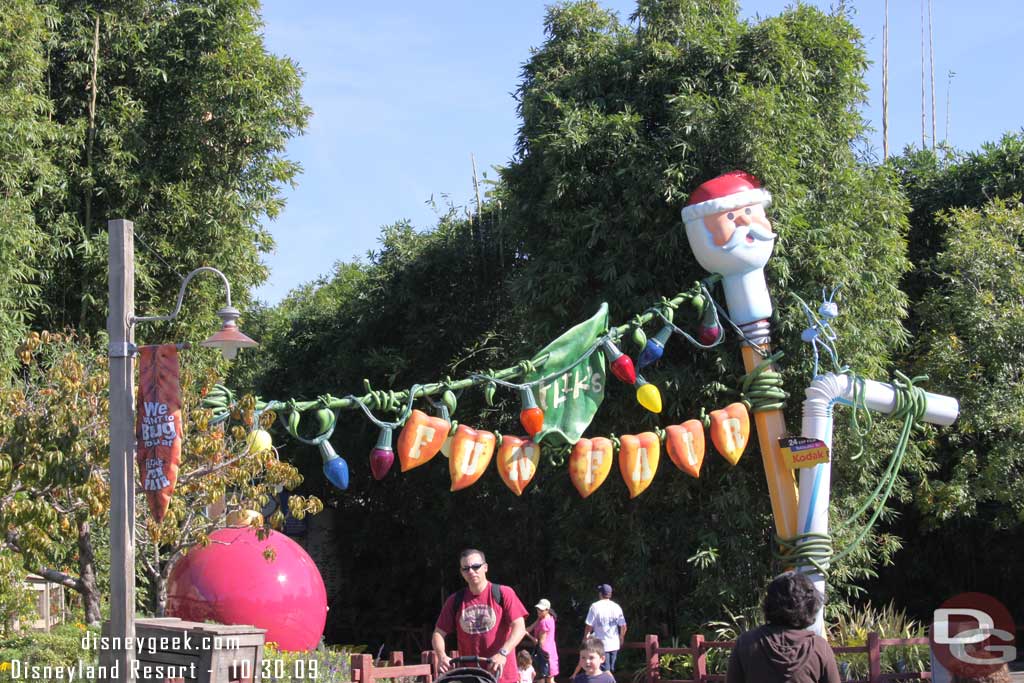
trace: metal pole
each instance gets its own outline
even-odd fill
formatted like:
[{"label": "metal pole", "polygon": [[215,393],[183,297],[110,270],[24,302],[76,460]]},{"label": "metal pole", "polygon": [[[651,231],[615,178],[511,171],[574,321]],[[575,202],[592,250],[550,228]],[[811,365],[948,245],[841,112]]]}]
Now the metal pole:
[{"label": "metal pole", "polygon": [[131,319],[134,314],[134,269],[133,222],[122,219],[108,221],[109,249],[109,315],[107,323],[109,339],[109,374],[110,474],[111,496],[110,525],[111,554],[110,573],[111,597],[110,634],[114,639],[110,653],[111,680],[132,683],[133,644],[135,632],[135,548],[134,409],[134,360],[131,352],[134,339]]}]

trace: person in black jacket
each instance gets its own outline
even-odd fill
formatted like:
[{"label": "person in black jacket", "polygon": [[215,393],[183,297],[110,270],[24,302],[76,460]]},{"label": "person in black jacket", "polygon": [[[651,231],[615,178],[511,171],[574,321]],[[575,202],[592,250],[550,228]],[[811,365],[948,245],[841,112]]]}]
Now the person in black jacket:
[{"label": "person in black jacket", "polygon": [[780,575],[769,584],[763,606],[766,625],[742,634],[737,641],[729,660],[726,683],[841,683],[834,654],[825,639],[806,629],[813,623],[822,603],[822,597],[808,577],[802,573],[790,571]]}]

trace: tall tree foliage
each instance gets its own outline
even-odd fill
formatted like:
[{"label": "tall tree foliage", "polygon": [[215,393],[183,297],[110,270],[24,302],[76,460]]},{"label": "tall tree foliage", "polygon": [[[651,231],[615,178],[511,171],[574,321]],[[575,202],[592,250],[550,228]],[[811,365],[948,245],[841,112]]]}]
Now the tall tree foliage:
[{"label": "tall tree foliage", "polygon": [[937,216],[944,231],[944,249],[928,263],[942,283],[923,298],[920,307],[921,329],[916,349],[918,368],[933,377],[944,391],[959,397],[963,414],[940,453],[950,475],[947,481],[938,481],[920,503],[940,522],[956,515],[974,516],[984,508],[989,525],[1006,530],[1024,524],[1024,458],[1017,447],[1024,437],[1024,415],[1020,408],[1024,400],[1024,270],[1024,209],[1016,198],[1010,204],[997,198],[978,209],[952,209]]},{"label": "tall tree foliage", "polygon": [[[877,588],[881,593],[895,595],[923,615],[934,608],[934,598],[968,590],[983,590],[1014,606],[1024,601],[1019,582],[1024,525],[1020,486],[1024,463],[1018,446],[1022,439],[1020,373],[1024,363],[1024,339],[1020,336],[1024,273],[1021,196],[1024,191],[1024,134],[1017,131],[970,153],[948,150],[939,158],[930,152],[909,150],[893,160],[912,203],[911,252],[916,265],[904,285],[915,301],[910,322],[915,336],[905,360],[917,373],[929,375],[934,390],[959,398],[961,406],[959,421],[923,444],[935,470],[922,480],[914,499],[901,507],[902,517],[893,529],[907,540],[906,557],[917,560],[901,563],[901,572],[887,572]],[[931,571],[937,564],[946,568],[941,572]]]},{"label": "tall tree foliage", "polygon": [[0,468],[5,494],[0,501],[0,515],[5,527],[4,549],[18,554],[25,568],[81,594],[85,623],[99,623],[101,598],[98,582],[98,569],[90,535],[94,526],[101,525],[110,504],[109,483],[104,475],[109,442],[107,416],[106,359],[96,353],[87,339],[84,343],[69,336],[32,333],[19,348],[20,378],[4,386],[0,394],[3,418],[0,422]]},{"label": "tall tree foliage", "polygon": [[[280,211],[282,186],[293,181],[300,169],[283,155],[287,141],[302,131],[310,113],[300,98],[301,74],[294,62],[267,53],[262,37],[259,4],[255,0],[44,2],[6,0],[0,12],[0,264],[0,392],[5,408],[0,435],[5,445],[0,470],[6,486],[0,509],[5,525],[4,549],[18,553],[25,566],[82,593],[86,622],[99,621],[100,585],[90,539],[108,507],[109,488],[101,472],[106,452],[105,365],[90,349],[66,343],[64,335],[54,335],[59,347],[38,363],[32,358],[45,333],[18,347],[24,364],[16,371],[15,342],[27,326],[92,334],[105,328],[107,276],[107,220],[123,216],[136,222],[136,310],[141,313],[166,312],[174,302],[181,274],[200,265],[216,265],[228,275],[236,304],[244,307],[251,288],[266,277],[259,257],[273,246],[260,221]],[[181,526],[164,530],[162,550],[144,557],[156,603],[171,558],[210,527],[172,513]],[[225,296],[219,279],[201,277],[191,288],[175,330],[181,336],[198,327],[208,327]],[[199,480],[182,488],[200,500],[228,487],[243,489],[248,500],[262,493],[242,481],[253,472],[224,467],[211,494]],[[139,339],[160,339],[171,325],[140,329]],[[276,471],[273,482],[296,481],[288,472]],[[213,365],[208,354],[195,354],[200,368]],[[213,453],[197,440],[196,455]]]},{"label": "tall tree foliage", "polygon": [[[106,220],[123,216],[136,222],[138,263],[136,297],[138,311],[165,309],[176,293],[177,275],[200,265],[215,265],[226,272],[241,303],[248,299],[248,290],[266,277],[258,256],[272,247],[271,235],[259,224],[263,216],[275,217],[281,207],[280,187],[294,180],[299,167],[283,155],[287,140],[303,130],[309,113],[299,96],[300,74],[294,62],[267,53],[260,31],[259,4],[254,0],[168,1],[55,2],[52,6],[52,26],[43,45],[46,67],[41,79],[59,133],[51,154],[64,175],[57,191],[46,193],[36,209],[37,222],[47,231],[47,248],[39,252],[44,313],[37,317],[38,326],[56,328],[70,325],[88,333],[105,325]],[[210,316],[224,297],[219,282],[200,280],[186,303],[186,322],[200,310]]]},{"label": "tall tree foliage", "polygon": [[1021,196],[1024,191],[1024,133],[1016,132],[969,154],[952,151],[944,161],[926,152],[909,153],[895,159],[914,207],[912,233],[921,255],[914,275],[934,286],[921,296],[914,317],[919,333],[911,352],[919,369],[935,378],[952,395],[961,397],[963,418],[953,427],[949,440],[937,452],[944,465],[959,460],[950,481],[939,484],[940,495],[925,497],[920,503],[937,524],[960,515],[973,516],[984,506],[986,521],[998,530],[1021,527],[1024,516],[1019,497],[1013,493],[1022,464],[1008,445],[1018,439],[1021,356],[1024,344],[1018,330],[1024,253],[1021,248]]},{"label": "tall tree foliage", "polygon": [[[910,217],[909,254],[915,265],[922,266],[914,275],[927,277],[926,262],[943,249],[947,223],[942,217],[942,212],[951,208],[962,207],[980,208],[992,199],[1001,198],[1005,199],[1024,192],[1024,131],[1007,132],[998,142],[986,142],[979,151],[965,152],[946,148],[939,157],[931,151],[909,148],[892,160],[913,209]],[[920,289],[911,291],[919,299]],[[933,280],[921,283],[934,284]]]},{"label": "tall tree foliage", "polygon": [[45,244],[33,213],[41,195],[57,191],[59,180],[49,158],[48,147],[56,130],[48,118],[52,108],[45,92],[45,68],[46,13],[31,0],[11,0],[3,3],[0,13],[0,127],[0,226],[0,322],[0,372],[12,369],[16,362],[14,350],[32,315],[38,311],[38,262],[34,256]]},{"label": "tall tree foliage", "polygon": [[[891,170],[859,166],[851,149],[864,130],[857,108],[864,96],[864,54],[859,35],[845,16],[799,6],[759,23],[741,22],[734,2],[693,3],[643,0],[627,26],[592,2],[566,3],[548,10],[545,41],[523,68],[517,155],[493,188],[481,231],[473,221],[447,219],[429,235],[399,225],[385,231],[382,250],[364,264],[339,267],[334,280],[301,291],[268,319],[270,366],[260,391],[275,398],[358,391],[363,376],[377,388],[464,374],[529,356],[559,331],[591,315],[602,300],[610,302],[615,323],[704,277],[687,246],[678,213],[690,191],[705,179],[737,167],[756,173],[776,197],[770,214],[781,238],[767,276],[779,305],[774,328],[777,345],[786,350],[786,384],[794,391],[808,382],[809,354],[798,342],[805,317],[783,294],[790,290],[814,300],[823,285],[844,284],[838,328],[844,360],[868,376],[883,378],[894,349],[906,339],[900,322],[907,302],[897,286],[905,269],[906,204]],[[470,490],[448,495],[444,460],[374,483],[365,461],[376,432],[360,416],[344,416],[333,441],[352,466],[352,486],[338,497],[338,543],[370,553],[347,559],[330,619],[331,639],[385,637],[388,620],[432,621],[444,592],[459,586],[453,558],[460,547],[477,545],[487,552],[494,580],[518,586],[529,600],[545,595],[562,608],[563,633],[576,634],[598,581],[615,583],[636,628],[676,633],[721,613],[721,606],[752,606],[770,573],[770,508],[756,447],[733,469],[710,453],[702,479],[690,481],[665,461],[648,492],[630,502],[616,474],[588,500],[579,500],[563,466],[545,460],[532,486],[517,500],[492,471]],[[630,389],[613,382],[590,433],[630,433],[691,418],[734,399],[720,387],[735,387],[742,368],[735,342],[707,355],[674,341],[661,364],[645,375],[662,388],[666,410],[657,418],[637,406]],[[496,408],[486,408],[477,392],[462,394],[456,419],[471,425],[519,434],[517,396],[501,393]],[[881,455],[850,464],[837,458],[835,507],[849,510],[877,479]],[[899,547],[897,539],[876,534],[837,570],[833,578],[844,593]],[[881,454],[893,435],[880,428],[871,452]],[[295,457],[314,469],[320,458],[296,448]],[[798,400],[789,402],[789,424],[798,423]],[[681,311],[677,324],[691,328],[697,322]],[[324,312],[309,315],[314,300],[326,303]],[[381,623],[367,616],[371,596]],[[853,535],[849,529],[838,536],[840,547]],[[401,611],[378,607],[401,601]]]}]

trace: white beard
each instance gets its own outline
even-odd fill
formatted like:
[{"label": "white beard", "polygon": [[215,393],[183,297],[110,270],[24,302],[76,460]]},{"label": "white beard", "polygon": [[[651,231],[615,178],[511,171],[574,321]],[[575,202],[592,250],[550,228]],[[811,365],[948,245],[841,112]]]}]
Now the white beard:
[{"label": "white beard", "polygon": [[[723,246],[716,245],[702,219],[686,222],[686,230],[689,243],[693,252],[701,266],[707,271],[724,275],[738,275],[762,269],[766,264],[771,256],[774,244],[774,236],[770,239],[758,239],[751,234],[753,241],[747,239],[747,226],[739,226],[728,243]],[[763,229],[758,231],[763,236]]]}]

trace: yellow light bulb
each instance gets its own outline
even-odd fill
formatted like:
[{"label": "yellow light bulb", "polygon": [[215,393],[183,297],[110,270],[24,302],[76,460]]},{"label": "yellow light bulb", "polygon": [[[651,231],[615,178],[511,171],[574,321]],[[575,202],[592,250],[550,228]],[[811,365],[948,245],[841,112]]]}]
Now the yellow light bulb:
[{"label": "yellow light bulb", "polygon": [[249,433],[246,439],[246,444],[247,450],[251,453],[260,453],[272,449],[273,445],[271,436],[266,430],[258,429]]},{"label": "yellow light bulb", "polygon": [[636,393],[637,401],[646,409],[654,413],[660,413],[662,409],[662,400],[659,389],[656,386],[645,381],[640,381]]}]

